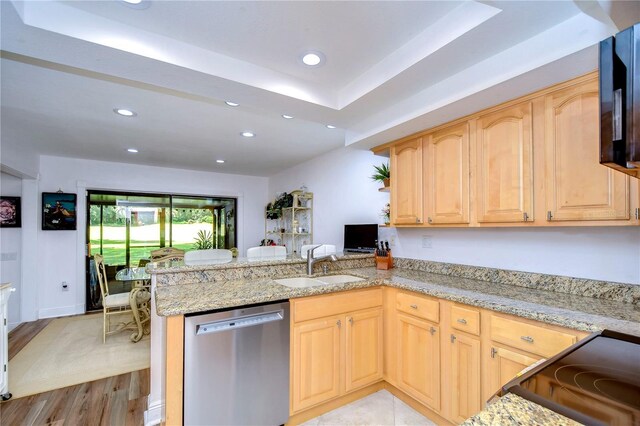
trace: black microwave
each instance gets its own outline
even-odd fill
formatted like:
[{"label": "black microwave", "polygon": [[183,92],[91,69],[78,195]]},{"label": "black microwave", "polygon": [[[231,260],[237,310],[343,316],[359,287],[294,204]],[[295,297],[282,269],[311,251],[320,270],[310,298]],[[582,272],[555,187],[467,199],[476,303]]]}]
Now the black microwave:
[{"label": "black microwave", "polygon": [[640,179],[640,22],[631,27],[611,37],[600,42],[599,66],[600,112],[600,163]]}]

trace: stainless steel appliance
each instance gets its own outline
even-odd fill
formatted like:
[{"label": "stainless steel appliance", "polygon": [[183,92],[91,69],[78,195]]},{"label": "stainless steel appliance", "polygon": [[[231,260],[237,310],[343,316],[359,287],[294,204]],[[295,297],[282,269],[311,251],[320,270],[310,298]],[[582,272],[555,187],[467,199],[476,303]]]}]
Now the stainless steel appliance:
[{"label": "stainless steel appliance", "polygon": [[279,425],[287,422],[289,413],[289,301],[269,304],[250,306],[204,314],[193,315],[185,317],[184,356],[184,425]]},{"label": "stainless steel appliance", "polygon": [[600,110],[601,144],[600,163],[640,179],[640,23],[639,23],[601,42],[600,47],[599,73],[600,77]]},{"label": "stainless steel appliance", "polygon": [[586,425],[640,425],[640,337],[605,330],[590,336],[510,382],[503,388],[503,392],[511,392]]}]

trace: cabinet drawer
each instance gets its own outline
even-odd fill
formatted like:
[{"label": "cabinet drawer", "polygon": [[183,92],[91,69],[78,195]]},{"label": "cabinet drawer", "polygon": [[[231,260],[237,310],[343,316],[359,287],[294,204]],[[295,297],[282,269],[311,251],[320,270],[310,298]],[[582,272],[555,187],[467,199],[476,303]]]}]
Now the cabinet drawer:
[{"label": "cabinet drawer", "polygon": [[437,323],[439,322],[439,304],[438,300],[432,299],[410,293],[398,292],[396,299],[396,308],[399,310],[418,317]]},{"label": "cabinet drawer", "polygon": [[292,309],[294,322],[300,322],[309,320],[373,307],[382,306],[383,297],[381,288],[377,287],[372,289],[349,291],[331,294],[315,296],[299,299],[294,299]]},{"label": "cabinet drawer", "polygon": [[480,331],[480,314],[478,310],[472,308],[455,305],[451,305],[450,325],[454,329],[470,333],[479,337]]},{"label": "cabinet drawer", "polygon": [[546,328],[493,315],[491,319],[491,340],[501,343],[548,358],[556,354],[567,347],[575,343],[578,339],[574,335]]}]

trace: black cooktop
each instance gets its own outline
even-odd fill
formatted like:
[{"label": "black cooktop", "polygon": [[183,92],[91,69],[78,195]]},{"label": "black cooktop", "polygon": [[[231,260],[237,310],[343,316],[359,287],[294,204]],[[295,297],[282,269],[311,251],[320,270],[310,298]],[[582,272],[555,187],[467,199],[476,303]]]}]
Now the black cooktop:
[{"label": "black cooktop", "polygon": [[589,425],[609,424],[614,425],[640,425],[640,338],[606,330],[590,336],[506,385],[504,391],[514,393],[582,423]]}]

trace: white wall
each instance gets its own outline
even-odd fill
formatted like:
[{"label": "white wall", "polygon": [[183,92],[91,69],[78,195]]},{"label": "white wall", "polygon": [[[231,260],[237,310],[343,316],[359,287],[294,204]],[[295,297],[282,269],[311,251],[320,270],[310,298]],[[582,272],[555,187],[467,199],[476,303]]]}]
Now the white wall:
[{"label": "white wall", "polygon": [[[0,283],[11,282],[16,291],[11,294],[8,303],[8,323],[10,331],[20,323],[21,279],[22,281],[21,266],[22,228],[2,228],[0,231]],[[22,196],[22,179],[13,176],[5,173],[0,173],[0,194],[3,196]]]},{"label": "white wall", "polygon": [[304,163],[298,165],[269,178],[269,198],[274,199],[277,192],[290,191],[297,189],[305,183],[309,191],[314,193],[314,204],[313,221],[314,243],[323,243],[334,244],[342,249],[344,242],[344,224],[383,223],[381,210],[389,200],[389,194],[377,191],[381,184],[372,181],[370,177],[374,172],[372,164],[379,165],[389,160],[386,158],[373,156],[370,152],[347,147],[338,149]]},{"label": "white wall", "polygon": [[[478,229],[409,229],[381,228],[380,239],[392,241],[395,256],[532,272],[537,272],[586,278],[640,284],[640,228],[588,227],[523,229],[512,228]],[[314,227],[314,242],[343,243],[343,224],[351,222],[380,222],[379,211],[388,200],[388,193],[378,193],[377,185],[367,178],[373,173],[373,164],[380,164],[384,159],[369,152],[346,148],[342,148],[280,173],[269,179],[269,193],[272,198],[275,191],[291,190],[305,183],[315,196]],[[422,248],[424,235],[431,237],[431,248]]]},{"label": "white wall", "polygon": [[[85,190],[94,189],[186,194],[214,196],[230,196],[238,198],[238,247],[241,253],[248,247],[257,244],[263,238],[264,228],[263,211],[267,201],[267,178],[194,171],[98,161],[42,156],[40,160],[39,192],[54,192],[61,188],[64,192],[78,193],[78,231],[38,231],[38,256],[40,268],[38,293],[39,307],[39,317],[50,317],[84,312],[85,293],[84,272],[85,217],[86,205]],[[63,280],[70,285],[70,290],[63,292],[61,286]]]}]

